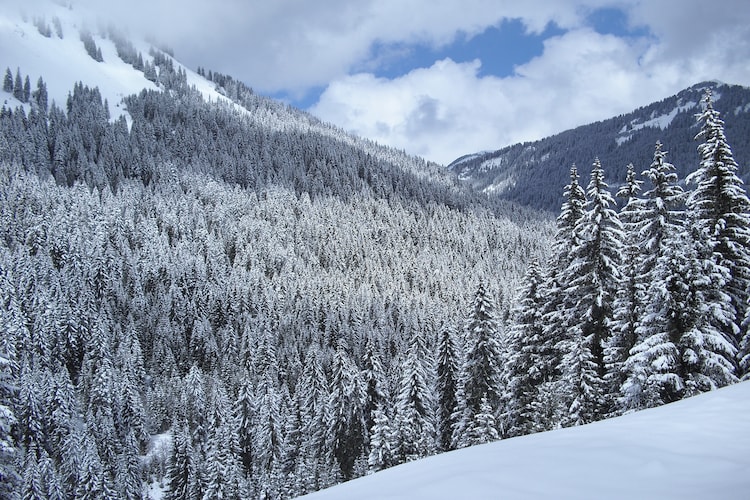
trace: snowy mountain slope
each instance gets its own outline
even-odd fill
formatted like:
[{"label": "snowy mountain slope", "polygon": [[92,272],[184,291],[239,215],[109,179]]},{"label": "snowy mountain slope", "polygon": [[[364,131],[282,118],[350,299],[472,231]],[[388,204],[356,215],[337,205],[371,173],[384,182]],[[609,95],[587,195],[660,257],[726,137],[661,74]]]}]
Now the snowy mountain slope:
[{"label": "snowy mountain slope", "polygon": [[[81,14],[51,2],[45,9],[43,22],[50,24],[57,18],[62,32],[62,38],[53,30],[50,37],[43,36],[33,21],[34,17],[27,17],[8,8],[0,16],[0,67],[3,71],[8,67],[14,75],[17,69],[30,77],[33,89],[40,75],[46,81],[50,102],[54,101],[60,106],[64,106],[68,95],[75,83],[81,81],[90,86],[98,86],[102,95],[109,102],[110,114],[114,119],[124,113],[121,103],[123,97],[147,89],[157,89],[156,85],[145,78],[143,72],[135,69],[118,57],[113,42],[93,35],[97,46],[101,49],[104,62],[98,62],[88,55],[80,38],[80,30],[85,29]],[[148,57],[148,46],[137,47]]]},{"label": "snowy mountain slope", "polygon": [[[128,113],[122,102],[123,98],[146,89],[156,90],[161,87],[145,77],[144,73],[119,58],[114,42],[106,36],[98,33],[109,30],[102,27],[102,22],[77,3],[68,3],[65,7],[55,2],[42,0],[18,12],[11,8],[0,13],[0,71],[10,69],[14,76],[18,68],[23,76],[29,75],[32,90],[36,88],[37,79],[41,76],[46,83],[50,102],[54,101],[60,106],[64,106],[69,92],[78,81],[90,87],[98,87],[103,98],[107,100],[112,120]],[[262,96],[256,96],[252,106],[242,105],[226,95],[219,85],[180,63],[178,57],[170,57],[176,70],[184,72],[188,84],[200,91],[206,101],[230,103],[232,107],[243,112],[249,121],[261,127],[284,133],[314,134],[332,138],[418,176],[448,185],[455,184],[455,177],[442,167],[391,148],[386,148],[370,141],[345,132],[306,113]],[[86,52],[80,34],[87,31],[91,33],[96,46],[101,49],[103,61],[98,63]],[[133,38],[128,40],[143,57],[144,62],[154,62],[149,54],[153,44]],[[11,95],[0,90],[0,103],[12,108],[21,104]],[[49,37],[40,33],[39,24],[49,29]],[[56,23],[61,28],[62,38],[58,35]]]},{"label": "snowy mountain slope", "polygon": [[475,188],[504,199],[555,212],[559,209],[564,185],[568,183],[570,166],[575,163],[585,185],[594,158],[599,157],[605,170],[608,184],[614,188],[624,182],[627,163],[633,163],[638,174],[650,165],[657,139],[662,142],[668,154],[667,160],[674,164],[681,180],[698,165],[695,136],[698,131],[695,115],[699,109],[699,103],[706,89],[712,89],[715,108],[720,111],[725,122],[725,131],[736,159],[740,165],[739,174],[747,184],[750,179],[750,144],[745,139],[750,129],[750,88],[713,82],[705,82],[693,86],[663,100],[638,109],[630,113],[570,130],[538,141],[508,146],[497,151],[464,155],[448,167]]},{"label": "snowy mountain slope", "polygon": [[593,424],[516,438],[439,455],[403,465],[306,496],[310,499],[453,499],[458,498],[487,499],[493,498],[532,499],[745,499],[750,497],[750,417],[750,383],[746,382],[664,406]]}]

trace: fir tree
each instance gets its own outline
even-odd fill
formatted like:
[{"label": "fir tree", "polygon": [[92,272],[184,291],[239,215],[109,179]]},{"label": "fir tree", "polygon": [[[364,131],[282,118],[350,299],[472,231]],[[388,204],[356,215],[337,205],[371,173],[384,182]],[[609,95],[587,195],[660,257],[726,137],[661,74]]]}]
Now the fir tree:
[{"label": "fir tree", "polygon": [[396,456],[396,450],[395,433],[391,425],[390,420],[382,406],[376,409],[373,415],[374,422],[370,432],[370,449],[368,457],[368,471],[372,473],[391,467],[397,463]]},{"label": "fir tree", "polygon": [[198,471],[194,462],[194,451],[189,429],[186,421],[177,422],[173,429],[173,446],[166,477],[168,487],[166,498],[169,500],[187,499],[192,500],[202,500],[195,491],[191,490],[191,485],[197,483],[195,479]]},{"label": "fir tree", "polygon": [[385,376],[381,361],[373,337],[369,336],[366,341],[363,362],[362,378],[366,388],[365,399],[365,404],[363,410],[365,425],[365,429],[371,429],[374,423],[374,412],[378,406],[382,405],[386,398],[385,389]]},{"label": "fir tree", "polygon": [[17,69],[13,86],[13,94],[16,99],[23,102],[23,95],[24,91],[23,80],[20,72],[20,68]]},{"label": "fir tree", "polygon": [[400,386],[395,405],[395,417],[398,440],[397,454],[401,462],[410,461],[424,457],[432,453],[434,446],[433,402],[428,381],[433,379],[428,374],[430,370],[430,361],[421,330],[416,330],[411,333],[409,345],[402,367]]},{"label": "fir tree", "polygon": [[9,319],[3,310],[0,314],[0,328],[3,332],[3,338],[0,342],[0,497],[13,498],[13,493],[20,478],[15,465],[16,455],[18,451],[12,434],[12,430],[17,421],[13,408],[13,404],[18,388],[14,378],[15,366],[15,350],[11,341],[13,338],[12,327]]},{"label": "fir tree", "polygon": [[619,217],[623,227],[623,259],[621,263],[621,282],[614,299],[612,336],[605,348],[606,381],[607,392],[615,398],[612,410],[613,415],[619,414],[626,410],[619,395],[620,389],[628,376],[624,366],[631,350],[638,341],[636,330],[642,318],[644,303],[645,283],[641,274],[641,243],[638,232],[644,201],[639,197],[642,181],[637,179],[633,164],[628,164],[626,182],[618,191],[617,196],[625,201]]},{"label": "fir tree", "polygon": [[570,387],[570,395],[574,401],[570,415],[571,423],[587,423],[601,418],[608,412],[604,382],[605,371],[604,346],[611,339],[613,318],[612,304],[620,279],[619,268],[622,257],[622,226],[613,207],[615,203],[604,180],[604,172],[597,158],[592,168],[584,217],[580,219],[576,232],[579,236],[578,243],[572,248],[570,265],[563,274],[568,285],[564,302],[564,313],[567,317],[576,319],[570,331],[571,337],[560,344],[566,352],[562,365],[562,372]]},{"label": "fir tree", "polygon": [[[700,232],[706,239],[717,264],[727,269],[729,278],[725,286],[731,301],[731,323],[725,331],[728,339],[737,347],[748,344],[743,337],[747,335],[747,328],[741,333],[740,325],[745,315],[750,289],[750,203],[741,179],[737,175],[738,167],[724,133],[724,124],[718,111],[713,108],[711,93],[708,89],[704,98],[705,108],[698,118],[703,127],[697,137],[703,141],[698,147],[701,167],[687,178],[687,182],[697,186],[687,199],[687,208]],[[738,367],[740,376],[744,375],[750,367],[744,364]],[[737,362],[745,358],[747,352],[740,351]]]},{"label": "fir tree", "polygon": [[26,75],[24,80],[23,91],[23,102],[27,103],[30,102],[31,94],[31,87],[30,80],[28,75]]},{"label": "fir tree", "polygon": [[470,442],[475,445],[483,444],[498,440],[500,436],[497,429],[497,424],[493,410],[486,398],[483,398],[480,404],[480,408],[467,432],[470,437]]},{"label": "fir tree", "polygon": [[505,378],[508,389],[507,414],[507,433],[509,437],[523,435],[539,431],[544,429],[543,412],[539,412],[539,390],[543,383],[552,381],[555,366],[549,364],[550,353],[544,352],[544,333],[542,315],[544,305],[542,272],[537,260],[530,263],[521,285],[516,305],[511,313],[512,325],[508,335],[507,360],[505,367]]},{"label": "fir tree", "polygon": [[679,299],[681,278],[674,259],[679,259],[680,244],[679,237],[683,230],[683,213],[679,210],[684,198],[684,192],[678,185],[673,165],[665,161],[666,154],[662,149],[661,143],[657,143],[652,164],[643,174],[650,182],[652,188],[644,194],[643,221],[640,225],[639,238],[642,242],[643,256],[641,263],[641,274],[649,285],[645,295],[646,308],[641,322],[636,329],[637,341],[624,365],[627,377],[621,389],[621,406],[625,409],[635,409],[654,406],[679,399],[684,388],[683,381],[676,373],[679,354],[676,346],[681,334],[679,323],[675,321],[675,315],[679,313],[675,299]]},{"label": "fir tree", "polygon": [[342,476],[345,480],[353,478],[355,462],[364,451],[365,441],[365,435],[363,407],[365,392],[359,373],[350,358],[341,339],[334,355],[331,368],[331,389],[326,411],[328,448],[340,468]]},{"label": "fir tree", "polygon": [[547,373],[549,381],[542,388],[538,404],[546,409],[536,414],[544,421],[544,429],[549,430],[559,423],[552,417],[567,411],[566,405],[560,396],[565,391],[556,386],[560,381],[560,367],[562,360],[561,343],[569,337],[569,330],[573,319],[566,314],[565,304],[567,283],[564,274],[571,262],[571,252],[579,243],[581,236],[576,232],[585,213],[586,193],[579,183],[577,168],[574,164],[570,170],[570,182],[564,189],[565,200],[562,205],[560,214],[556,220],[557,229],[552,246],[552,254],[548,262],[544,280],[543,293],[544,298],[542,338],[539,344],[541,370]]},{"label": "fir tree", "polygon": [[437,416],[438,450],[443,451],[448,451],[452,449],[452,430],[455,423],[454,414],[457,407],[457,395],[460,372],[459,372],[461,360],[458,346],[455,338],[456,334],[450,325],[446,325],[440,330],[437,346],[436,375],[437,395]]},{"label": "fir tree", "polygon": [[13,93],[14,88],[14,84],[13,75],[10,68],[6,68],[6,70],[3,82],[3,91],[10,93]]},{"label": "fir tree", "polygon": [[469,431],[475,424],[475,420],[480,411],[484,399],[495,414],[499,413],[502,400],[502,361],[499,341],[500,327],[495,315],[495,306],[487,291],[484,283],[480,281],[472,305],[472,309],[467,321],[465,330],[466,356],[461,371],[456,420],[452,437],[454,447],[464,447],[473,444]]}]

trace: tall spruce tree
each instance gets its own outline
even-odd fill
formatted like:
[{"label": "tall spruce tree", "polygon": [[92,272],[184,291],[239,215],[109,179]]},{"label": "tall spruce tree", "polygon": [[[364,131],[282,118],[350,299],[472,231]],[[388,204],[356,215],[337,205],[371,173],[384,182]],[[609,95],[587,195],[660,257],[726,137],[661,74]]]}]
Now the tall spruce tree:
[{"label": "tall spruce tree", "polygon": [[331,389],[326,410],[327,444],[333,458],[340,468],[341,475],[346,481],[353,477],[356,462],[365,450],[365,437],[366,433],[363,410],[365,397],[365,389],[359,373],[346,350],[345,339],[339,339],[338,346],[333,357],[331,368]]},{"label": "tall spruce tree", "polygon": [[433,452],[435,443],[434,410],[431,388],[427,383],[435,378],[431,375],[431,358],[428,354],[423,335],[420,329],[412,329],[409,345],[402,367],[399,391],[396,398],[395,411],[395,421],[398,438],[397,456],[401,462],[410,461],[427,456]]},{"label": "tall spruce tree", "polygon": [[511,314],[511,326],[508,337],[507,360],[505,367],[505,377],[508,390],[508,401],[506,405],[507,423],[507,433],[509,437],[524,435],[544,429],[544,413],[539,406],[540,399],[539,390],[543,383],[551,381],[556,367],[549,363],[551,353],[545,352],[544,331],[542,315],[544,304],[542,271],[538,261],[534,260],[530,263],[521,285],[517,303]]},{"label": "tall spruce tree", "polygon": [[440,330],[437,345],[436,368],[437,409],[436,413],[437,419],[437,446],[440,451],[448,451],[452,449],[452,428],[455,423],[454,414],[457,404],[457,395],[460,372],[461,355],[457,342],[456,333],[451,325],[447,324]]},{"label": "tall spruce tree", "polygon": [[681,333],[673,318],[676,313],[679,274],[675,259],[680,259],[680,237],[684,228],[683,224],[684,214],[681,209],[686,195],[677,182],[678,178],[673,165],[665,160],[666,153],[657,141],[653,161],[649,169],[643,172],[643,176],[649,180],[651,187],[644,195],[643,219],[639,226],[639,237],[643,248],[640,273],[649,285],[645,293],[645,308],[642,321],[636,329],[637,341],[624,365],[626,379],[621,388],[620,405],[626,410],[650,407],[678,399],[684,387],[682,380],[676,374],[678,359],[677,343]]},{"label": "tall spruce tree", "polygon": [[542,339],[540,345],[540,361],[548,373],[549,380],[541,390],[538,404],[546,409],[537,415],[544,421],[544,429],[548,430],[558,425],[562,413],[566,413],[568,409],[563,397],[564,390],[560,386],[560,367],[562,359],[561,343],[567,339],[573,319],[566,314],[565,306],[567,281],[564,275],[570,264],[572,251],[579,243],[581,237],[577,230],[585,213],[586,191],[580,186],[577,168],[574,164],[570,170],[570,183],[564,187],[564,201],[556,221],[557,228],[553,243],[552,254],[547,264],[543,290],[544,299]]},{"label": "tall spruce tree", "polygon": [[642,182],[636,178],[635,168],[632,163],[627,166],[626,182],[615,195],[625,201],[619,215],[623,228],[623,259],[620,267],[621,281],[613,302],[613,333],[605,349],[605,358],[606,372],[605,381],[608,393],[616,399],[612,413],[614,415],[622,413],[625,409],[619,396],[620,389],[627,377],[624,365],[632,349],[638,341],[636,330],[642,318],[644,303],[644,293],[646,284],[641,273],[641,243],[638,228],[642,216],[643,200],[639,197]]},{"label": "tall spruce tree", "polygon": [[[746,312],[748,297],[750,293],[750,203],[742,181],[737,174],[738,167],[724,133],[724,123],[719,113],[713,106],[711,91],[709,89],[704,96],[704,111],[697,117],[703,128],[696,138],[703,140],[698,147],[700,158],[700,168],[686,179],[688,183],[696,185],[695,190],[689,194],[686,205],[693,222],[706,240],[717,264],[726,268],[728,272],[728,279],[724,287],[729,295],[731,303],[731,323],[724,333],[736,347],[747,346],[747,328],[742,329],[741,324]],[[750,367],[744,360],[748,353],[740,349],[737,360],[739,377],[746,375]]]},{"label": "tall spruce tree", "polygon": [[495,304],[489,293],[484,282],[480,281],[476,291],[469,316],[466,323],[465,332],[466,355],[462,367],[458,394],[457,415],[452,437],[454,447],[459,448],[475,444],[470,431],[476,423],[477,416],[484,410],[483,401],[490,407],[495,415],[500,414],[502,399],[502,353],[499,340],[500,334],[500,326],[496,317]]},{"label": "tall spruce tree", "polygon": [[614,207],[615,203],[604,180],[604,172],[598,157],[592,167],[591,178],[587,191],[588,199],[583,216],[575,229],[578,239],[572,249],[570,262],[563,275],[568,285],[563,306],[564,315],[573,320],[568,337],[560,345],[564,353],[561,368],[571,400],[568,419],[569,424],[587,423],[601,418],[608,412],[604,382],[605,371],[604,348],[612,335],[613,313],[612,304],[620,279],[619,268],[622,258],[622,227]]}]

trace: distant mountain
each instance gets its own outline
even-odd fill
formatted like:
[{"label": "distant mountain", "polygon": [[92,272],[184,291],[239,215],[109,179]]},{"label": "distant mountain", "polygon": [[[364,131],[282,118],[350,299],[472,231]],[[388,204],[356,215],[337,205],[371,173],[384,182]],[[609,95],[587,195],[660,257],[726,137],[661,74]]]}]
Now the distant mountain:
[{"label": "distant mountain", "polygon": [[684,90],[673,96],[620,116],[576,128],[541,140],[512,145],[492,152],[470,154],[459,158],[449,165],[449,169],[457,173],[460,178],[477,189],[504,199],[554,212],[559,210],[564,186],[568,183],[570,165],[576,164],[585,186],[594,158],[599,157],[607,173],[607,181],[613,189],[624,181],[627,163],[633,163],[639,173],[651,164],[655,142],[661,141],[668,152],[667,160],[675,165],[680,180],[696,169],[699,159],[696,151],[697,143],[694,139],[699,130],[695,116],[700,110],[700,101],[706,90],[712,89],[715,109],[719,110],[726,124],[725,131],[744,181],[750,181],[750,142],[746,140],[750,133],[750,88],[716,82],[704,82]]}]

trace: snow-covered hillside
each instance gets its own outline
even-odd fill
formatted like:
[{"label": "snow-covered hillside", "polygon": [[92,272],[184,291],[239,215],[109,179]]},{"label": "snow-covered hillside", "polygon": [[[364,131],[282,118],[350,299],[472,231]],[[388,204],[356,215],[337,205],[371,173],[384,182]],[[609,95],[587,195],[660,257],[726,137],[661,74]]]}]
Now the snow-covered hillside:
[{"label": "snow-covered hillside", "polygon": [[505,498],[514,499],[748,499],[750,494],[750,384],[746,382],[664,406],[593,424],[532,435],[465,449],[406,464],[304,497],[311,499],[475,499]]},{"label": "snow-covered hillside", "polygon": [[[24,75],[29,75],[33,89],[39,76],[43,78],[47,86],[50,102],[54,101],[60,106],[64,106],[69,93],[77,82],[93,87],[98,87],[103,98],[108,101],[110,114],[114,119],[126,113],[121,101],[126,96],[138,93],[144,89],[157,89],[157,85],[145,77],[144,73],[121,59],[112,40],[98,35],[101,28],[98,20],[79,6],[69,7],[53,2],[33,5],[36,10],[19,12],[11,8],[0,13],[0,70],[10,69],[13,74],[18,70]],[[206,79],[175,61],[178,68],[184,70],[189,84],[195,86],[208,99],[218,100],[223,98]],[[88,54],[81,39],[82,32],[90,32],[97,47],[101,50],[103,61],[97,61]],[[134,49],[141,53],[145,61],[152,61],[150,54],[151,44],[142,40],[131,39]],[[0,105],[4,102],[11,107],[18,105],[9,94],[3,93],[0,97]],[[50,29],[47,36],[41,33],[40,26]]]}]

